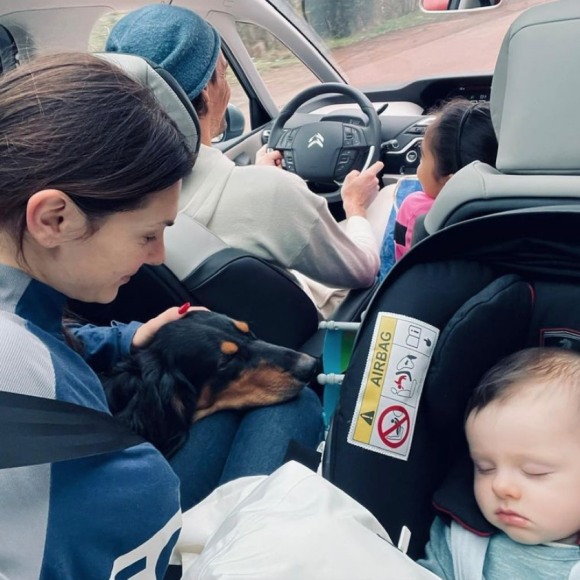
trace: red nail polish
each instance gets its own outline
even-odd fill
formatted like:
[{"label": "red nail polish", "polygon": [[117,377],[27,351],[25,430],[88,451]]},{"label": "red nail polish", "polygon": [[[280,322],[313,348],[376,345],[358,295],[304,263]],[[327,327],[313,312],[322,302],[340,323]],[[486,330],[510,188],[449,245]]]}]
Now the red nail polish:
[{"label": "red nail polish", "polygon": [[190,307],[190,303],[188,302],[184,304],[178,309],[178,314],[182,315],[186,313],[189,309]]}]

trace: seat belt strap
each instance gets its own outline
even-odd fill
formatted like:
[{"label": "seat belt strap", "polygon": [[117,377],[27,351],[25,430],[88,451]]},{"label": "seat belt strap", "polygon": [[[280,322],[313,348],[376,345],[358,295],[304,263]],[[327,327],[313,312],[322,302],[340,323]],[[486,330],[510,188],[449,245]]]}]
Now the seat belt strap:
[{"label": "seat belt strap", "polygon": [[0,391],[0,469],[34,465],[81,458],[122,450],[143,443],[143,439],[109,414],[72,403],[4,391]]},{"label": "seat belt strap", "polygon": [[478,536],[467,530],[454,521],[451,522],[451,552],[453,564],[455,580],[483,580],[483,571],[485,558],[490,539],[489,537]]}]

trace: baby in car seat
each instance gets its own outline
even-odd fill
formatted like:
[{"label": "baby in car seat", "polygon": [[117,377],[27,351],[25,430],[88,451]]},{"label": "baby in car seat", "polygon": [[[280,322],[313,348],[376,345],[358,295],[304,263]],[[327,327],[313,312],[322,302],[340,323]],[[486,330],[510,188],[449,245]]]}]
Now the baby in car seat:
[{"label": "baby in car seat", "polygon": [[416,219],[428,212],[447,181],[460,169],[476,160],[495,166],[498,145],[491,119],[490,109],[488,103],[473,103],[465,99],[457,99],[447,103],[436,113],[436,117],[427,130],[422,143],[420,163],[417,170],[417,175],[423,191],[410,194],[405,198],[398,211],[395,226],[395,256],[397,261],[410,249]]},{"label": "baby in car seat", "polygon": [[[418,563],[445,580],[502,580],[509,579],[544,580],[580,577],[580,553],[578,544],[580,536],[580,423],[577,418],[580,407],[580,354],[568,350],[552,348],[530,348],[516,353],[504,359],[485,374],[468,403],[465,427],[469,450],[474,466],[474,485],[475,499],[483,515],[498,531],[485,539],[455,524],[447,525],[438,517],[433,524],[425,558]],[[453,526],[459,528],[463,536],[458,543]]]}]

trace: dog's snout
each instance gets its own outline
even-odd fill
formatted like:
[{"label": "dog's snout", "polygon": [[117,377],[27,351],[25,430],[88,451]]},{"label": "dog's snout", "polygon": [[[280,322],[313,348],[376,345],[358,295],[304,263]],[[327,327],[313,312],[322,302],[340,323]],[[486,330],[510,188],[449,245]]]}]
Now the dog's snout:
[{"label": "dog's snout", "polygon": [[305,354],[301,354],[298,360],[295,376],[306,384],[311,384],[315,383],[317,375],[322,371],[322,363],[320,358],[315,357]]}]

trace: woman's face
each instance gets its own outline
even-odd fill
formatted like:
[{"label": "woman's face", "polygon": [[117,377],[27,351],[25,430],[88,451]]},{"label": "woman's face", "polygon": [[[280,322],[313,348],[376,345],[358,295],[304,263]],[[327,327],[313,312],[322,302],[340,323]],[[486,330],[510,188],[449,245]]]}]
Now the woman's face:
[{"label": "woman's face", "polygon": [[150,195],[148,205],[136,210],[116,213],[104,219],[95,233],[89,236],[77,236],[42,252],[43,260],[34,259],[32,275],[71,298],[87,302],[109,303],[115,299],[120,286],[128,282],[143,264],[158,265],[163,263],[165,256],[163,233],[165,228],[173,223],[177,213],[178,197],[181,185],[180,181],[168,188]]}]

